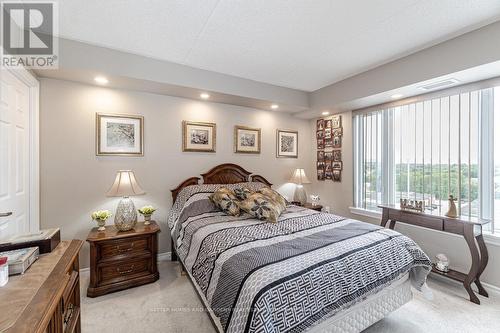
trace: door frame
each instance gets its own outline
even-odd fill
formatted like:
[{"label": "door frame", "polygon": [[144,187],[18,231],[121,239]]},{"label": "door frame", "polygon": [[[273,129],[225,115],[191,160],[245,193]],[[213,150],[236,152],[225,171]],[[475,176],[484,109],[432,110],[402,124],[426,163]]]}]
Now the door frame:
[{"label": "door frame", "polygon": [[7,68],[6,70],[15,77],[28,86],[29,90],[29,124],[30,128],[29,135],[29,189],[28,228],[30,233],[37,232],[40,230],[40,180],[39,157],[39,105],[40,83],[35,75],[30,71],[24,68]]}]

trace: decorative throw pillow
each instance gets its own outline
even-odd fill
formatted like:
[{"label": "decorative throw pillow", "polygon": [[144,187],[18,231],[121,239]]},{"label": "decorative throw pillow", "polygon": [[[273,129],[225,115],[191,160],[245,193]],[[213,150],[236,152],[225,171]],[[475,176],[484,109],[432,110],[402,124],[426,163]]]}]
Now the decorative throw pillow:
[{"label": "decorative throw pillow", "polygon": [[252,216],[260,220],[265,220],[269,222],[276,223],[279,216],[284,210],[281,205],[277,203],[271,198],[261,193],[256,192],[251,194],[243,201],[239,202],[239,206],[242,210],[246,212]]},{"label": "decorative throw pillow", "polygon": [[240,216],[240,209],[238,204],[238,200],[233,190],[223,187],[222,187],[209,196],[210,199],[220,210],[229,215],[236,216]]},{"label": "decorative throw pillow", "polygon": [[238,200],[243,200],[247,199],[248,195],[249,195],[253,192],[252,191],[248,189],[243,187],[244,188],[235,188],[234,190],[235,196],[236,196]]},{"label": "decorative throw pillow", "polygon": [[286,210],[287,203],[283,196],[276,191],[268,187],[265,187],[260,189],[256,192],[264,194],[266,196],[270,197],[275,203],[279,204],[282,210]]}]

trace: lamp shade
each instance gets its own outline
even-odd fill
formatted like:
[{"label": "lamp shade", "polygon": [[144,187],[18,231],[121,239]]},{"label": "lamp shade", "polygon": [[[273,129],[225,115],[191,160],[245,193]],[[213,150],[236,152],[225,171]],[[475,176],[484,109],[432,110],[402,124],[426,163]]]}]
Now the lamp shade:
[{"label": "lamp shade", "polygon": [[305,174],[305,173],[304,169],[300,168],[296,168],[290,180],[291,183],[294,183],[299,185],[304,184],[308,184],[312,183],[310,181]]},{"label": "lamp shade", "polygon": [[108,191],[106,196],[119,197],[125,197],[145,194],[145,192],[139,185],[132,170],[118,170],[114,183]]}]

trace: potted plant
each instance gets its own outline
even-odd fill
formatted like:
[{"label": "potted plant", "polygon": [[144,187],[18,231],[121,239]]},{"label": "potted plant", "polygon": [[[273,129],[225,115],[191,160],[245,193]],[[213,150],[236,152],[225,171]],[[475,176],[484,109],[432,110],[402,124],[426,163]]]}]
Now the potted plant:
[{"label": "potted plant", "polygon": [[108,218],[112,216],[112,215],[109,210],[99,210],[101,211],[96,211],[92,213],[91,218],[95,221],[97,222],[99,229],[98,227],[98,231],[105,231],[105,227],[106,221]]},{"label": "potted plant", "polygon": [[138,212],[144,216],[145,224],[145,225],[149,225],[150,223],[152,214],[156,211],[156,210],[157,209],[150,205],[146,205],[148,206],[144,206],[139,209],[138,208]]}]

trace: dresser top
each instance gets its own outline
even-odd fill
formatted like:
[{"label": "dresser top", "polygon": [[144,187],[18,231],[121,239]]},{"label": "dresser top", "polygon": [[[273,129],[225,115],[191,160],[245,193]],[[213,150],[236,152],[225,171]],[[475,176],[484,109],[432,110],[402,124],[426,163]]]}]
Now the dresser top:
[{"label": "dresser top", "polygon": [[453,221],[459,223],[468,223],[478,225],[485,225],[491,222],[486,220],[482,220],[474,217],[462,216],[456,217],[458,218],[453,218],[442,215],[436,213],[428,212],[422,212],[411,210],[406,209],[402,209],[397,205],[391,205],[388,204],[384,205],[380,205],[377,207],[384,209],[389,209],[406,213],[411,214],[434,218],[438,218],[442,220]]},{"label": "dresser top", "polygon": [[98,231],[97,227],[93,228],[89,233],[87,240],[89,242],[102,241],[116,239],[126,238],[140,235],[144,235],[156,233],[161,231],[159,225],[154,221],[150,221],[150,225],[145,225],[144,222],[138,222],[135,227],[131,230],[127,231],[120,231],[113,225],[109,225],[105,227],[107,229],[104,231]]},{"label": "dresser top", "polygon": [[70,278],[67,272],[73,260],[78,254],[83,242],[79,240],[61,241],[57,247],[50,253],[40,255],[38,260],[33,263],[23,275],[10,276],[8,284],[0,289],[0,333],[11,329],[16,332],[24,330],[15,327],[26,325],[33,327],[41,321],[52,303],[54,290],[64,283]]}]

